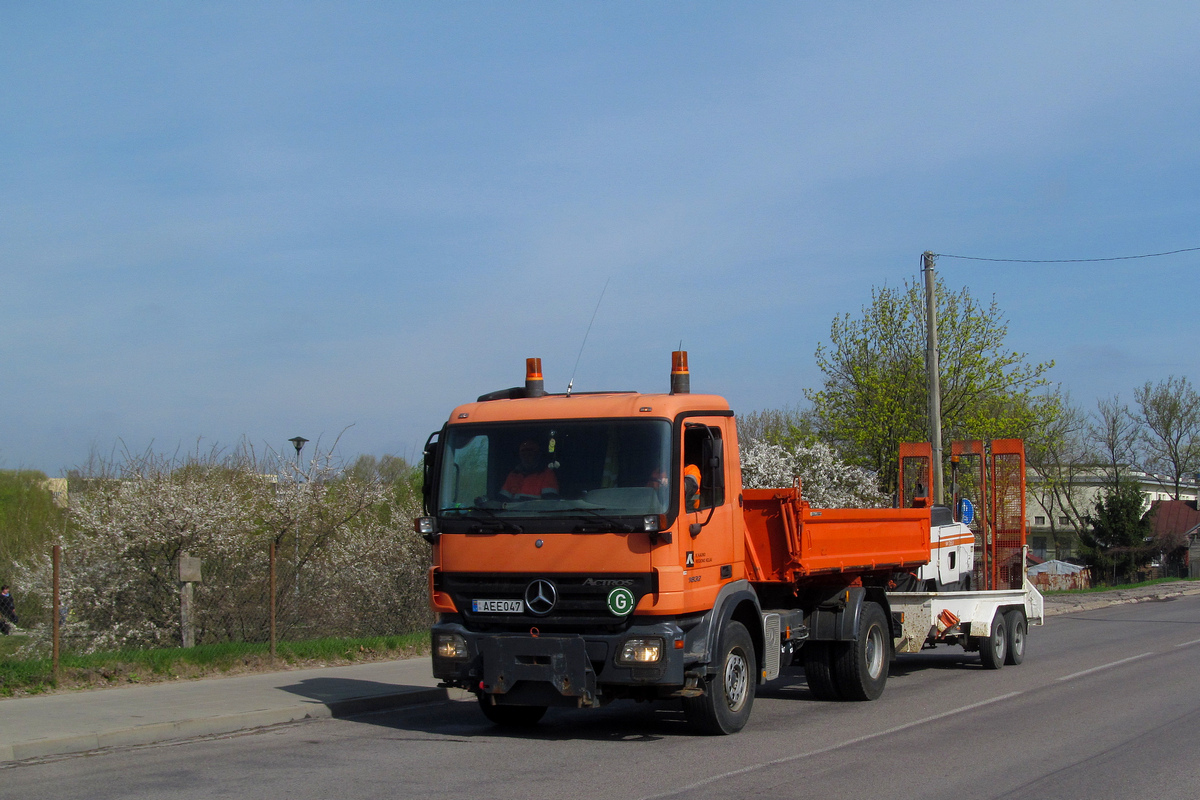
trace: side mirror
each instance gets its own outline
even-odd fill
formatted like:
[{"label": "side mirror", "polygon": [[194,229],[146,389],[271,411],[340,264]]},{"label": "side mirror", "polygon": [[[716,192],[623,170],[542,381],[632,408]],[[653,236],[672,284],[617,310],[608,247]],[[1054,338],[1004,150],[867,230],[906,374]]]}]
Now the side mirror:
[{"label": "side mirror", "polygon": [[426,514],[432,514],[436,511],[432,508],[435,491],[437,458],[441,431],[434,431],[428,438],[423,449],[422,482],[423,507]]}]

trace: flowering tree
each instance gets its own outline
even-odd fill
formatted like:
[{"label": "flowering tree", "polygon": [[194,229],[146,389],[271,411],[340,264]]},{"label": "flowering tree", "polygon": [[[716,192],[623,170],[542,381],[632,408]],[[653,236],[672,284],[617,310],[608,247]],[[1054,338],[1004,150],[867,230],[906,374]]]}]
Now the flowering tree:
[{"label": "flowering tree", "polygon": [[[203,580],[193,587],[196,643],[265,640],[269,617],[268,550],[273,541],[278,555],[278,618],[280,636],[366,635],[403,632],[425,626],[428,614],[424,589],[429,550],[412,530],[411,518],[419,512],[409,493],[399,493],[379,480],[343,473],[326,450],[304,464],[272,454],[260,460],[246,447],[229,457],[190,457],[182,462],[144,454],[95,471],[71,497],[71,528],[63,539],[63,641],[74,649],[88,651],[177,645],[181,640],[177,560],[184,554],[202,559]],[[49,606],[50,560],[43,556],[24,565],[19,579],[26,592]]]},{"label": "flowering tree", "polygon": [[801,481],[802,495],[812,506],[828,508],[851,507],[881,507],[888,505],[889,499],[879,491],[875,475],[867,470],[847,464],[839,458],[827,444],[817,442],[810,445],[794,444],[789,447],[749,438],[741,445],[742,478],[746,488],[790,487],[798,477]]}]

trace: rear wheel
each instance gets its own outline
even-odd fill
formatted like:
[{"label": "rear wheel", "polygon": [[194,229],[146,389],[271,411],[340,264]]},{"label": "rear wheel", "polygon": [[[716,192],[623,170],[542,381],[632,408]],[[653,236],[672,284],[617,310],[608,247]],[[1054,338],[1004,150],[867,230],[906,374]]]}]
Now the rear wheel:
[{"label": "rear wheel", "polygon": [[689,721],[701,732],[718,735],[735,733],[743,728],[748,720],[753,704],[757,671],[753,642],[748,631],[741,623],[729,620],[721,634],[720,657],[716,674],[707,681],[704,696],[684,699],[684,708]]},{"label": "rear wheel", "polygon": [[498,726],[507,727],[529,727],[534,725],[543,717],[547,710],[547,706],[497,705],[492,703],[490,695],[480,694],[478,698],[481,710],[487,719]]},{"label": "rear wheel", "polygon": [[990,635],[979,640],[979,648],[982,665],[987,669],[994,670],[1001,669],[1006,661],[1008,650],[1008,628],[1005,615],[998,609],[992,621]]},{"label": "rear wheel", "polygon": [[834,676],[839,694],[846,700],[874,700],[882,694],[887,679],[891,648],[890,628],[882,608],[875,602],[865,602],[862,607],[858,638],[854,642],[838,645],[835,650],[833,660]]},{"label": "rear wheel", "polygon": [[804,671],[808,686],[814,697],[819,700],[840,700],[841,696],[833,676],[831,645],[826,642],[810,642],[803,645],[802,652],[804,659]]},{"label": "rear wheel", "polygon": [[1007,651],[1005,659],[1005,663],[1009,665],[1018,665],[1022,663],[1025,654],[1027,627],[1026,618],[1023,609],[1013,609],[1006,613],[1005,617],[1007,626]]}]

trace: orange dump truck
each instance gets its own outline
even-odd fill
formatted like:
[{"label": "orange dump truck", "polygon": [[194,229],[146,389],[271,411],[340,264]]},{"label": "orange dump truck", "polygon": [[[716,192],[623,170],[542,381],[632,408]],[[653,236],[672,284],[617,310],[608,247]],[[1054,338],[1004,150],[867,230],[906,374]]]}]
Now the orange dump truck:
[{"label": "orange dump truck", "polygon": [[696,727],[715,734],[740,731],[750,714],[756,685],[775,678],[796,654],[803,658],[810,686],[821,697],[870,700],[882,693],[895,643],[906,634],[888,596],[898,574],[914,575],[931,563],[931,509],[813,509],[794,488],[755,490],[742,487],[735,417],[723,397],[690,393],[685,353],[675,353],[669,394],[623,392],[548,394],[543,389],[539,359],[528,360],[526,386],[494,392],[456,409],[425,446],[425,515],[415,522],[434,550],[430,576],[433,672],[443,685],[475,692],[486,717],[501,725],[533,724],[549,706],[596,707],[615,699],[679,698]]}]

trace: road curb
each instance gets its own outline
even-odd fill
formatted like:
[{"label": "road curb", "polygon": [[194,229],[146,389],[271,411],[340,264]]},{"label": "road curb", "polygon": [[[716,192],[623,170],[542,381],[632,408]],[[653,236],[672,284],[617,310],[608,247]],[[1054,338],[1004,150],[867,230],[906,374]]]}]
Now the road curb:
[{"label": "road curb", "polygon": [[332,701],[327,703],[314,702],[296,703],[289,706],[121,728],[93,733],[39,739],[0,746],[0,763],[52,756],[75,754],[108,748],[155,744],[207,736],[232,733],[279,724],[318,718],[339,718],[409,706],[447,701],[449,697],[445,688],[424,688],[389,694]]}]

